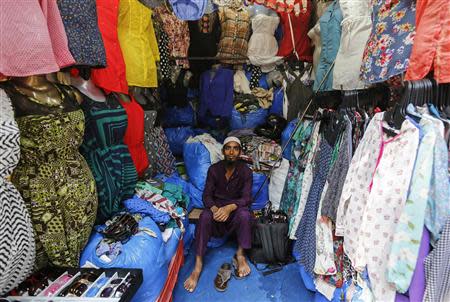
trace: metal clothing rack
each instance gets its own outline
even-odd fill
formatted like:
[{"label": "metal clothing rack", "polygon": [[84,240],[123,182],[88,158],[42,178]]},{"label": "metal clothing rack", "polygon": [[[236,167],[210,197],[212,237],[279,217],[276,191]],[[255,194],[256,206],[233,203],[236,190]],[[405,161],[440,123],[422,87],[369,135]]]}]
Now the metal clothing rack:
[{"label": "metal clothing rack", "polygon": [[190,60],[194,61],[211,60],[246,60],[250,59],[246,56],[231,57],[219,56],[176,56],[172,56],[168,58],[171,60]]}]

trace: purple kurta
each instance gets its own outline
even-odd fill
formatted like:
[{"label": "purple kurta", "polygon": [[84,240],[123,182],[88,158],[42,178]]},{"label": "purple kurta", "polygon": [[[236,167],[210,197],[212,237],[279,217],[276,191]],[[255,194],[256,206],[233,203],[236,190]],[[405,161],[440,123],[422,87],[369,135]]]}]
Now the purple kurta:
[{"label": "purple kurta", "polygon": [[[197,254],[202,256],[206,253],[207,244],[211,237],[221,237],[235,232],[237,237],[238,243],[242,248],[247,249],[251,248],[251,235],[252,215],[249,209],[252,201],[252,183],[253,179],[251,170],[244,162],[238,162],[234,172],[228,181],[225,176],[225,162],[221,161],[213,165],[209,168],[203,198],[205,208],[200,216],[196,229],[196,250]],[[222,207],[233,203],[237,205],[237,209],[231,213],[227,221],[223,222],[218,222],[214,221],[212,211],[209,209],[213,206]]]}]

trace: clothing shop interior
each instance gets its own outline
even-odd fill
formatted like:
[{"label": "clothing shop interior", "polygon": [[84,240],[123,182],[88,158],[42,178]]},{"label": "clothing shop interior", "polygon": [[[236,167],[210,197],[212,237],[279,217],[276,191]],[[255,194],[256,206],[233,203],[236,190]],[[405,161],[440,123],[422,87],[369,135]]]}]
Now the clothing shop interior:
[{"label": "clothing shop interior", "polygon": [[101,302],[196,302],[200,301],[317,302],[450,302],[450,0],[0,0],[0,302],[86,301]]}]

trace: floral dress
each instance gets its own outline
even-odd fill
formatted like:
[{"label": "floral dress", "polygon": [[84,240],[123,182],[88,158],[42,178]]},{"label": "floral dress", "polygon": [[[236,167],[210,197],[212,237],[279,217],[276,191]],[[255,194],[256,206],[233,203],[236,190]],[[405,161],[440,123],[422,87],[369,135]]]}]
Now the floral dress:
[{"label": "floral dress", "polygon": [[413,44],[415,33],[415,25],[416,5],[414,0],[372,0],[373,13],[372,14],[372,32],[365,49],[363,57],[363,63],[361,69],[363,80],[370,83],[383,82],[394,76],[405,72],[409,64],[409,59]]}]

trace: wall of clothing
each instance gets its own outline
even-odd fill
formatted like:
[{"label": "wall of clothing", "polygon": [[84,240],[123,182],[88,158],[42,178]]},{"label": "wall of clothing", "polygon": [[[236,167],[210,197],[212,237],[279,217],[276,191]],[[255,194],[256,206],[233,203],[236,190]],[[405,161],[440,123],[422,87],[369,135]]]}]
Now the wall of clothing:
[{"label": "wall of clothing", "polygon": [[[290,234],[305,282],[329,301],[345,292],[348,301],[418,301],[448,301],[450,289],[441,276],[450,276],[450,268],[444,257],[448,254],[450,201],[449,176],[449,119],[450,47],[450,3],[445,0],[361,0],[201,0],[197,1],[155,0],[32,0],[28,1],[0,1],[0,50],[0,174],[0,221],[4,221],[0,245],[0,296],[16,286],[33,270],[50,265],[77,267],[94,225],[103,223],[124,209],[123,202],[135,196],[137,181],[176,174],[185,194],[202,208],[202,186],[188,180],[190,171],[184,172],[183,155],[185,144],[195,142],[217,146],[229,132],[244,142],[244,160],[254,168],[254,181],[268,174],[281,152],[282,131],[293,127],[304,112],[309,118],[302,120],[285,155],[290,164],[283,188],[275,188],[280,208],[290,216]],[[263,208],[269,197],[256,204]],[[217,160],[212,156],[204,168]]]}]

